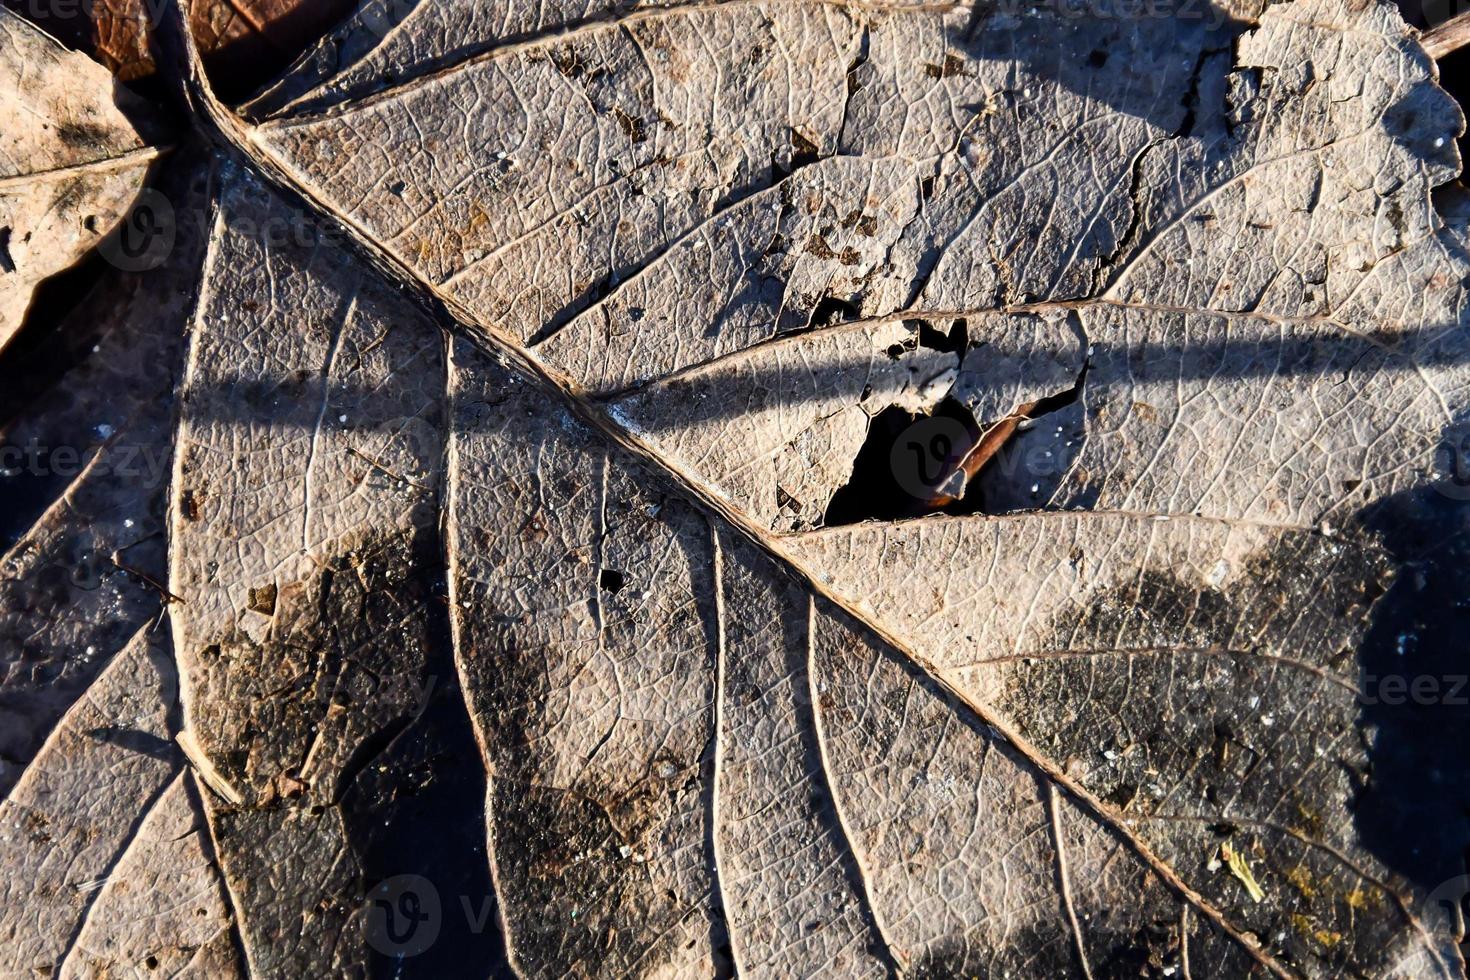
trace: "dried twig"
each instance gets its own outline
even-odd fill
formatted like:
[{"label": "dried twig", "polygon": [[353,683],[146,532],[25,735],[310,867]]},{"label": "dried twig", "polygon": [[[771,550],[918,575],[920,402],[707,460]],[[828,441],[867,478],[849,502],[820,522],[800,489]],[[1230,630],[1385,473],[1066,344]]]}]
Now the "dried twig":
[{"label": "dried twig", "polygon": [[172,603],[185,604],[185,600],[170,591],[156,579],[150,575],[121,561],[119,552],[114,552],[110,557],[111,563],[118,569],[137,578],[158,592],[163,599],[166,605]]},{"label": "dried twig", "polygon": [[1420,42],[1431,58],[1439,60],[1470,44],[1470,10],[1456,16],[1445,22],[1427,30],[1421,35]]}]

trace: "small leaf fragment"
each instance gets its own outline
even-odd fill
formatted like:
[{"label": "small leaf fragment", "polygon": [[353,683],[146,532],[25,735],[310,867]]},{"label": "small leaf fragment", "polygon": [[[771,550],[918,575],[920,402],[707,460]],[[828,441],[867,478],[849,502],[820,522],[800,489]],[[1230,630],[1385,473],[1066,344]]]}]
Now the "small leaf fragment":
[{"label": "small leaf fragment", "polygon": [[1252,871],[1243,854],[1226,842],[1220,845],[1219,853],[1229,871],[1243,886],[1253,901],[1258,903],[1264,900],[1265,893],[1256,880]]}]

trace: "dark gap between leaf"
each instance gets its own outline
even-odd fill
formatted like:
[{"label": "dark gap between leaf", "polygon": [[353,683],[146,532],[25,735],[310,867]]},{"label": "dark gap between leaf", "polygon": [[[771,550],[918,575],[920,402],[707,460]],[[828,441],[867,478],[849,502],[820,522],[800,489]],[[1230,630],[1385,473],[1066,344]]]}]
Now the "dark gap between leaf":
[{"label": "dark gap between leaf", "polygon": [[111,270],[95,251],[78,265],[46,281],[38,288],[24,324],[0,354],[0,449],[7,450],[5,463],[0,465],[0,488],[4,491],[5,505],[0,511],[0,551],[6,550],[28,531],[43,512],[53,504],[65,481],[57,477],[49,458],[52,446],[38,446],[30,457],[24,454],[27,447],[11,446],[5,432],[47,392],[66,382],[68,373],[91,357],[102,326],[94,322],[80,322],[70,314]]},{"label": "dark gap between leaf", "polygon": [[1426,905],[1459,904],[1470,909],[1470,878],[1465,856],[1470,852],[1470,727],[1470,659],[1463,639],[1470,630],[1470,497],[1460,480],[1405,491],[1370,503],[1357,517],[1398,561],[1396,579],[1372,607],[1371,626],[1356,653],[1361,689],[1358,724],[1368,748],[1369,770],[1358,775],[1359,789],[1351,809],[1365,847],[1424,891]]},{"label": "dark gap between leaf", "polygon": [[[844,526],[868,520],[895,520],[937,513],[953,514],[1002,513],[1016,509],[998,498],[1014,499],[1016,493],[997,494],[997,466],[1021,433],[1079,402],[1088,370],[1085,364],[1074,387],[1017,408],[1011,415],[982,429],[968,407],[947,396],[931,413],[915,415],[893,405],[872,418],[866,440],[856,456],[850,481],[832,496],[823,522],[827,526]],[[963,347],[967,325],[958,319],[947,337],[931,327],[920,326],[920,344],[943,351],[957,342]],[[1006,481],[1030,477],[1010,467],[999,479]]]},{"label": "dark gap between leaf", "polygon": [[[391,924],[403,934],[378,936],[369,926],[370,977],[449,977],[463,973],[466,964],[476,964],[477,974],[497,979],[513,977],[506,954],[486,848],[486,781],[484,764],[453,660],[451,630],[441,603],[428,603],[434,614],[418,712],[406,725],[394,726],[361,757],[342,801],[350,838],[360,861],[367,900],[382,903],[384,924],[389,912],[397,916]],[[422,929],[426,947],[411,954],[393,955],[393,950],[410,928]]]},{"label": "dark gap between leaf", "polygon": [[855,458],[850,481],[832,496],[823,522],[827,526],[845,526],[869,520],[892,520],[917,517],[936,512],[971,513],[974,502],[967,498],[948,505],[935,506],[932,502],[934,492],[982,435],[968,408],[947,397],[931,413],[915,415],[893,405],[871,418],[866,439]]}]

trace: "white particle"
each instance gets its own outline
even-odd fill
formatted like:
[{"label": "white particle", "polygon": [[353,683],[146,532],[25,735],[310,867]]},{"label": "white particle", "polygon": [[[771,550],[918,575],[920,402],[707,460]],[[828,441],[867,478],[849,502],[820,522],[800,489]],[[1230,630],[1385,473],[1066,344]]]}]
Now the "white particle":
[{"label": "white particle", "polygon": [[1031,493],[1035,494],[1039,492],[1039,484],[1031,484]]},{"label": "white particle", "polygon": [[1271,727],[1274,723],[1274,716],[1268,714],[1261,716],[1261,723],[1266,727]]},{"label": "white particle", "polygon": [[1442,137],[1437,137],[1434,142],[1434,146],[1437,148],[1443,147],[1445,143],[1445,139]]},{"label": "white particle", "polygon": [[95,429],[100,438],[106,439],[111,437],[115,431],[114,427],[106,423],[96,425]]},{"label": "white particle", "polygon": [[348,422],[348,417],[345,413],[339,416],[339,422],[344,424]]},{"label": "white particle", "polygon": [[132,528],[134,525],[134,521],[131,519],[125,519],[123,523],[125,528]]},{"label": "white particle", "polygon": [[1210,571],[1207,577],[1207,581],[1211,588],[1219,588],[1225,581],[1229,574],[1231,566],[1229,562],[1222,558],[1216,562]]}]

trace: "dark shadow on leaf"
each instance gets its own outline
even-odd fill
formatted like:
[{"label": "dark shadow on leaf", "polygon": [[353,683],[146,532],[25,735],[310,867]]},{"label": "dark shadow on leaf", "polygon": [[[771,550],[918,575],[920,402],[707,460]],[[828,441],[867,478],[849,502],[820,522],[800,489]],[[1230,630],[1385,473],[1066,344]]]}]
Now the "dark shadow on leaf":
[{"label": "dark shadow on leaf", "polygon": [[173,743],[148,732],[116,725],[109,725],[88,730],[87,735],[93,739],[115,745],[128,751],[158,759],[171,759],[177,756],[177,748]]},{"label": "dark shadow on leaf", "polygon": [[1359,516],[1365,528],[1377,534],[1400,564],[1395,582],[1373,608],[1372,624],[1358,653],[1364,694],[1359,719],[1371,766],[1354,806],[1356,825],[1365,845],[1393,869],[1427,892],[1470,872],[1470,664],[1470,486],[1462,465],[1466,448],[1463,431],[1448,438],[1444,458],[1452,471],[1435,485],[1403,492],[1371,503]]}]

